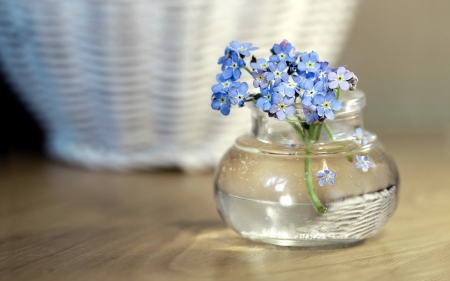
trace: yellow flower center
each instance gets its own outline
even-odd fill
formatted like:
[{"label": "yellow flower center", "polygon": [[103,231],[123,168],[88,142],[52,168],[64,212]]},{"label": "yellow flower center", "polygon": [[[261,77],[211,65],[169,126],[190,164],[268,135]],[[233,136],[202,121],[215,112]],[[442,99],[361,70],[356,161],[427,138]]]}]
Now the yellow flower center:
[{"label": "yellow flower center", "polygon": [[314,65],[314,63],[312,62],[308,62],[307,65],[308,68],[312,68]]},{"label": "yellow flower center", "polygon": [[330,107],[330,102],[326,101],[323,103],[324,110],[325,109],[329,109]]},{"label": "yellow flower center", "polygon": [[279,109],[284,110],[286,107],[287,106],[283,103],[282,103],[280,104],[279,105]]}]

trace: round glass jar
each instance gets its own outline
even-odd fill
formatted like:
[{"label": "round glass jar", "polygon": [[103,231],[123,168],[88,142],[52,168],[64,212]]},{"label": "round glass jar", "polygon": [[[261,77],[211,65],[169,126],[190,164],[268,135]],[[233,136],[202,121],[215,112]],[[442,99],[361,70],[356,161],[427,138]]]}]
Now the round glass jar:
[{"label": "round glass jar", "polygon": [[[308,246],[352,243],[360,241],[376,233],[387,221],[395,210],[399,185],[399,175],[395,164],[375,135],[363,129],[362,110],[365,104],[365,96],[361,91],[341,93],[342,109],[336,113],[333,121],[327,120],[315,130],[316,140],[305,142],[304,138],[308,133],[301,107],[297,108],[297,115],[284,122],[270,117],[259,109],[252,107],[252,127],[250,133],[239,137],[223,157],[216,170],[214,182],[216,206],[221,216],[227,224],[242,236],[249,239],[273,244],[291,246]],[[333,185],[327,182],[321,187],[318,177],[327,169],[336,174]],[[365,173],[357,163],[365,156],[372,164]],[[324,208],[324,214],[319,213],[312,200],[314,196]]]}]

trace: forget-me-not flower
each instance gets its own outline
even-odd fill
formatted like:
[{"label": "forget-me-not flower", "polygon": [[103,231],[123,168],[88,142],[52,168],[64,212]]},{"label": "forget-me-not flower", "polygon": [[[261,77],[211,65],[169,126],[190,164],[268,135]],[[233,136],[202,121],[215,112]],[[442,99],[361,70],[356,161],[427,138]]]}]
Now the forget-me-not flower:
[{"label": "forget-me-not flower", "polygon": [[363,172],[367,172],[369,168],[369,167],[373,167],[373,163],[369,161],[369,157],[367,156],[362,156],[356,155],[356,157],[357,163],[355,164],[356,168],[361,169],[362,169]]},{"label": "forget-me-not flower", "polygon": [[316,177],[320,179],[319,181],[319,185],[323,187],[326,182],[329,184],[332,185],[334,184],[334,178],[336,177],[336,173],[333,172],[327,169],[324,169],[326,170],[320,171],[316,174]]},{"label": "forget-me-not flower", "polygon": [[341,101],[337,100],[336,100],[334,92],[329,92],[325,95],[327,96],[317,95],[315,96],[314,100],[317,106],[317,111],[319,116],[323,117],[324,116],[330,120],[334,120],[334,115],[333,111],[336,111],[341,109],[342,105]]},{"label": "forget-me-not flower", "polygon": [[271,107],[269,112],[273,114],[281,121],[283,121],[286,117],[287,116],[292,116],[296,113],[296,109],[295,108],[292,104],[294,102],[294,98],[283,97],[282,95],[278,95],[277,99],[273,102],[272,107]]},{"label": "forget-me-not flower", "polygon": [[339,88],[343,90],[348,90],[350,87],[350,83],[346,80],[349,80],[353,78],[353,72],[346,72],[346,71],[345,67],[339,67],[336,72],[330,72],[328,75],[329,84],[329,88],[334,89],[339,87]]},{"label": "forget-me-not flower", "polygon": [[232,104],[238,104],[239,107],[243,107],[246,99],[247,99],[249,95],[248,90],[248,84],[245,82],[242,83],[238,86],[240,87],[234,87],[229,90],[229,94],[230,98]]},{"label": "forget-me-not flower", "polygon": [[311,104],[307,106],[303,105],[303,111],[306,117],[306,123],[309,124],[310,124],[316,121],[320,118],[318,114],[317,113],[317,107],[313,104]]},{"label": "forget-me-not flower", "polygon": [[224,115],[228,115],[230,112],[230,100],[227,94],[222,92],[220,93],[214,93],[212,96],[212,101],[211,105],[212,109],[216,110],[220,110],[220,112]]},{"label": "forget-me-not flower", "polygon": [[369,135],[367,133],[363,133],[362,129],[358,127],[355,131],[355,135],[353,135],[354,140],[358,143],[361,143],[363,145],[367,145],[368,141],[368,139],[367,139]]},{"label": "forget-me-not flower", "polygon": [[325,84],[328,80],[328,75],[330,71],[330,70],[328,67],[329,63],[326,61],[321,63],[318,70],[316,74],[317,79],[318,79],[325,82]]},{"label": "forget-me-not flower", "polygon": [[324,84],[322,81],[318,80],[314,81],[307,79],[304,84],[303,86],[304,90],[305,90],[302,97],[302,104],[307,105],[311,104],[316,95],[320,95],[325,96],[324,88]]},{"label": "forget-me-not flower", "polygon": [[272,47],[273,54],[269,58],[270,61],[273,62],[283,61],[288,62],[295,62],[296,59],[295,50],[292,46],[287,40],[283,40],[280,44],[274,44],[273,49]]},{"label": "forget-me-not flower", "polygon": [[232,81],[231,79],[225,79],[222,74],[217,74],[216,77],[218,84],[213,85],[211,89],[212,89],[213,93],[224,92],[228,92],[228,91],[231,86],[235,86],[235,87],[239,86],[239,82]]},{"label": "forget-me-not flower", "polygon": [[285,62],[283,61],[279,61],[278,64],[271,64],[269,67],[270,71],[273,73],[274,85],[275,87],[279,85],[282,81],[288,81],[289,75],[285,72],[283,71],[285,70],[287,66]]},{"label": "forget-me-not flower", "polygon": [[273,80],[274,76],[275,75],[271,72],[266,72],[259,69],[253,72],[252,73],[252,77],[254,78],[253,85],[256,89],[258,87],[263,88],[267,88],[269,81]]},{"label": "forget-me-not flower", "polygon": [[258,58],[257,61],[250,64],[252,68],[258,70],[262,70],[266,71],[270,64],[270,62],[268,62],[263,58]]},{"label": "forget-me-not flower", "polygon": [[300,72],[306,71],[316,73],[321,65],[318,62],[319,58],[319,55],[315,52],[314,51],[309,54],[305,52],[300,55],[301,60],[298,64],[297,68],[299,72]]},{"label": "forget-me-not flower", "polygon": [[235,51],[244,56],[250,56],[250,51],[253,51],[259,49],[258,47],[252,47],[252,45],[251,43],[247,43],[241,44],[237,41],[233,40],[230,44],[231,49]]},{"label": "forget-me-not flower", "polygon": [[256,107],[258,108],[262,108],[264,112],[265,111],[269,111],[271,108],[273,103],[277,100],[278,96],[278,93],[274,92],[273,86],[271,87],[265,88],[261,88],[261,91],[262,97],[259,98],[256,103]]},{"label": "forget-me-not flower", "polygon": [[244,67],[245,63],[243,59],[239,58],[238,54],[235,52],[231,52],[231,57],[227,59],[224,63],[226,67],[224,71],[223,72],[223,78],[228,79],[232,78],[232,80],[236,80],[240,78],[241,74],[240,68]]}]

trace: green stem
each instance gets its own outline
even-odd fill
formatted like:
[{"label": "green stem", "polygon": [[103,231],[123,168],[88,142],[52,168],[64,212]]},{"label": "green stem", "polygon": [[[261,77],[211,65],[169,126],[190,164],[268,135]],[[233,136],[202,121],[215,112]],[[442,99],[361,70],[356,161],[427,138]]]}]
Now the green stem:
[{"label": "green stem", "polygon": [[306,142],[305,136],[304,134],[301,128],[301,127],[296,124],[295,123],[295,122],[287,118],[286,119],[291,126],[292,126],[302,139],[305,144]]},{"label": "green stem", "polygon": [[336,99],[337,100],[339,100],[340,94],[340,88],[337,88]]},{"label": "green stem", "polygon": [[322,128],[323,123],[318,123],[320,124],[317,124],[316,130],[314,138],[315,142],[317,142],[319,140]]},{"label": "green stem", "polygon": [[[311,124],[311,127],[309,129],[309,134],[310,138],[308,140],[305,135],[305,134],[300,126],[293,121],[287,118],[287,122],[291,125],[300,136],[305,144],[307,146],[305,150],[307,155],[305,158],[304,166],[305,172],[305,180],[309,196],[312,202],[318,213],[324,214],[324,206],[322,205],[315,192],[313,182],[311,168],[311,156],[310,158],[311,153],[309,147],[312,140],[313,142],[314,136],[313,132],[316,128],[316,124]],[[320,130],[318,130],[318,135],[320,135]]]},{"label": "green stem", "polygon": [[312,180],[311,169],[311,160],[309,155],[310,153],[309,149],[307,149],[307,153],[308,155],[305,159],[305,173],[306,183],[308,191],[308,193],[313,204],[316,209],[320,214],[324,214],[324,208],[317,196],[314,189]]},{"label": "green stem", "polygon": [[252,70],[247,67],[249,66],[246,66],[244,67],[247,72],[251,75],[252,75]]},{"label": "green stem", "polygon": [[311,125],[310,123],[309,132],[310,140],[314,142],[316,140],[314,139],[316,127],[316,123],[312,123]]},{"label": "green stem", "polygon": [[329,137],[332,141],[335,141],[336,140],[329,126],[327,125],[329,124],[324,123],[324,126],[327,133]]}]

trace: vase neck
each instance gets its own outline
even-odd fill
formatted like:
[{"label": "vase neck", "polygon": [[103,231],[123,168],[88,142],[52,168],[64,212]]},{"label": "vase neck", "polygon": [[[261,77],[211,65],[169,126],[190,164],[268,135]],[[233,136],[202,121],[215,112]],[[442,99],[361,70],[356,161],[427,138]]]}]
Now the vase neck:
[{"label": "vase neck", "polygon": [[252,120],[251,135],[261,141],[267,143],[293,144],[320,143],[347,141],[358,135],[358,127],[363,131],[363,126],[362,109],[365,103],[364,93],[360,92],[350,92],[350,94],[341,99],[343,106],[341,110],[335,113],[335,117],[333,121],[329,120],[322,122],[315,122],[309,125],[305,123],[305,117],[301,105],[296,106],[297,111],[296,115],[289,117],[284,121],[280,121],[273,117],[269,117],[267,113],[255,107],[252,108]]}]

